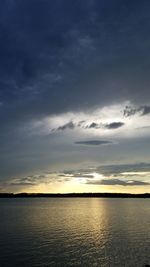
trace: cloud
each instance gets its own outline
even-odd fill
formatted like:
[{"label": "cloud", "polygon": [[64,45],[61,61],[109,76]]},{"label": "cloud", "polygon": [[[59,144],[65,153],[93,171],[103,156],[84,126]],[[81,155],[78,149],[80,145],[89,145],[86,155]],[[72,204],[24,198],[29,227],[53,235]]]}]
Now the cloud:
[{"label": "cloud", "polygon": [[88,129],[92,128],[99,129],[100,127],[101,126],[97,123],[93,122],[88,126],[85,128],[90,128]]},{"label": "cloud", "polygon": [[94,176],[89,174],[80,173],[68,174],[70,173],[66,174],[60,174],[57,176],[64,177],[77,178],[94,178]]},{"label": "cloud", "polygon": [[136,163],[134,164],[122,164],[106,165],[97,167],[97,172],[108,176],[117,174],[118,175],[125,172],[127,173],[134,172],[150,172],[150,163]]},{"label": "cloud", "polygon": [[125,125],[125,123],[121,122],[113,122],[109,124],[107,124],[106,123],[105,128],[110,129],[116,129],[121,127]]},{"label": "cloud", "polygon": [[62,172],[65,177],[67,177],[67,176],[71,178],[77,177],[81,177],[85,179],[85,183],[93,185],[107,185],[114,186],[112,185],[129,186],[143,186],[150,185],[150,164],[148,163],[143,163],[135,164],[137,163],[133,164],[124,164],[108,165],[90,168],[84,169],[74,170],[70,170]]},{"label": "cloud", "polygon": [[90,181],[92,180],[88,181],[87,180],[87,184],[96,185],[107,185],[114,186],[112,185],[128,186],[139,186],[150,185],[150,183],[141,181],[133,180],[128,180],[124,181],[119,179],[101,179],[103,180]]},{"label": "cloud", "polygon": [[59,177],[54,173],[50,173],[52,174],[43,174],[31,175],[24,177],[18,178],[14,178],[9,181],[11,182],[8,182],[8,185],[13,186],[17,186],[21,187],[26,186],[35,186],[41,184],[47,184],[56,182],[60,181]]},{"label": "cloud", "polygon": [[71,121],[63,125],[58,127],[56,130],[61,131],[68,130],[66,129],[71,129],[71,130],[75,128],[75,124]]},{"label": "cloud", "polygon": [[82,145],[97,146],[104,145],[113,144],[113,142],[112,141],[102,140],[89,140],[87,141],[77,141],[74,143],[78,145]]},{"label": "cloud", "polygon": [[131,106],[126,106],[123,112],[124,117],[129,117],[133,116],[137,114],[139,114],[139,116],[142,116],[150,114],[150,106],[143,105],[145,106],[140,106],[136,108],[135,108]]},{"label": "cloud", "polygon": [[[139,164],[132,164],[112,165],[108,165],[96,167],[90,167],[78,169],[74,169],[59,171],[44,171],[39,174],[36,174],[18,178],[13,178],[6,182],[0,183],[2,188],[8,188],[13,190],[17,189],[18,190],[29,187],[33,188],[41,184],[46,185],[53,185],[56,183],[60,183],[64,184],[68,182],[75,182],[77,178],[79,183],[83,184],[96,185],[101,185],[116,186],[114,185],[123,186],[145,186],[150,185],[150,164],[146,163],[141,163]],[[147,181],[144,180],[147,179]]]},{"label": "cloud", "polygon": [[65,170],[61,171],[66,175],[69,175],[80,174],[78,173],[83,174],[88,174],[94,171],[95,170],[97,169],[95,167],[89,168],[91,167],[87,168],[83,168],[77,169]]},{"label": "cloud", "polygon": [[146,126],[137,127],[136,129],[150,129],[150,125],[146,125]]},{"label": "cloud", "polygon": [[150,175],[150,163],[136,163],[132,164],[120,164],[106,165],[96,166],[91,168],[89,167],[81,169],[77,169],[65,170],[60,173],[67,176],[73,176],[77,174],[84,175],[93,175],[93,172],[101,175],[108,176],[113,176],[117,175],[118,176],[124,173],[125,173],[126,176],[137,175],[137,176],[140,175],[146,176],[148,172]]},{"label": "cloud", "polygon": [[124,117],[130,117],[136,114],[137,113],[139,113],[139,109],[136,109],[129,106],[126,106],[124,110],[123,109],[123,113]]},{"label": "cloud", "polygon": [[145,106],[141,107],[143,112],[142,113],[143,116],[149,114],[150,114],[150,106]]},{"label": "cloud", "polygon": [[27,177],[14,178],[9,181],[4,183],[4,187],[6,186],[19,187],[30,186],[28,187],[36,186],[40,184],[52,184],[57,182],[62,183],[72,181],[72,179],[76,178],[87,179],[91,179],[95,177],[91,174],[84,172],[83,173],[84,169],[83,170],[73,171],[64,171],[63,173],[55,172],[43,172],[46,174],[40,174],[25,176]]},{"label": "cloud", "polygon": [[125,123],[123,122],[119,122],[105,123],[107,124],[102,123],[98,123],[92,122],[92,123],[84,128],[87,129],[87,128],[90,129],[94,128],[95,129],[110,129],[110,130],[119,128],[125,125]]},{"label": "cloud", "polygon": [[18,178],[13,178],[9,183],[10,186],[34,186],[38,184],[40,180],[40,176],[38,175],[30,175],[30,176]]},{"label": "cloud", "polygon": [[85,123],[85,120],[82,120],[78,122],[77,126],[80,127],[84,124],[82,123]]},{"label": "cloud", "polygon": [[76,127],[83,129],[111,129],[109,130],[116,129],[121,127],[126,124],[122,122],[115,122],[109,123],[103,124],[105,123],[99,123],[91,122],[90,125],[86,125],[85,127],[85,124],[87,124],[86,120],[82,120],[84,121],[78,121],[80,122],[76,123],[72,121],[70,121],[66,123],[65,124],[53,129],[52,128],[52,132],[59,131],[63,131],[69,129],[73,130]]}]

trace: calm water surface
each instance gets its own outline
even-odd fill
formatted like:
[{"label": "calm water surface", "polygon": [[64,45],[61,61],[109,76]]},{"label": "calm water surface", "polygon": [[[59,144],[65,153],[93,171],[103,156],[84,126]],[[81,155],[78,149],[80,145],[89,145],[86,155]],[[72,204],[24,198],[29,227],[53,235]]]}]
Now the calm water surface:
[{"label": "calm water surface", "polygon": [[65,199],[58,198],[56,199],[48,198],[36,199],[0,199],[0,267],[14,266],[21,267],[35,266],[39,267],[68,266],[88,266],[86,267],[100,266],[121,267],[125,266],[130,267],[141,267],[150,264],[150,199],[109,199],[87,198]]}]

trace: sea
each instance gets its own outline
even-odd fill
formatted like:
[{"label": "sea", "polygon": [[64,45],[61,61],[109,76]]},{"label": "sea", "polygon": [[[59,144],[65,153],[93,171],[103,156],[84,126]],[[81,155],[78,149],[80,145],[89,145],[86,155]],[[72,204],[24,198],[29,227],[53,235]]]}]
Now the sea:
[{"label": "sea", "polygon": [[150,264],[150,199],[98,198],[19,198],[7,199],[0,199],[0,267],[66,267],[70,266],[101,267],[141,267]]}]

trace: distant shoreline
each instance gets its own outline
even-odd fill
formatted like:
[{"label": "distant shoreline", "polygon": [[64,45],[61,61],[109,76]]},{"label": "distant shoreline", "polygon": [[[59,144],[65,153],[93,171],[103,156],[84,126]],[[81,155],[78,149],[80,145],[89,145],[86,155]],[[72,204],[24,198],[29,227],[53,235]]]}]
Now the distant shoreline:
[{"label": "distant shoreline", "polygon": [[17,194],[11,193],[0,193],[0,198],[150,198],[150,193],[138,194],[120,193],[15,193]]}]

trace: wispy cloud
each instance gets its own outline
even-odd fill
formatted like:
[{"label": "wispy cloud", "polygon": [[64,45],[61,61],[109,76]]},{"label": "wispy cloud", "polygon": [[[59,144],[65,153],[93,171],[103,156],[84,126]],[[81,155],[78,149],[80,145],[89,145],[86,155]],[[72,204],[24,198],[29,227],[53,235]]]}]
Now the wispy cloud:
[{"label": "wispy cloud", "polygon": [[32,175],[28,176],[19,178],[14,178],[9,182],[8,183],[9,186],[16,186],[14,187],[20,186],[18,187],[27,186],[36,186],[40,184],[49,184],[57,182],[64,182],[64,179],[61,179],[58,174],[56,176],[56,173],[47,173],[49,174],[44,174],[40,175],[42,174]]},{"label": "wispy cloud", "polygon": [[66,174],[60,174],[57,176],[64,177],[77,178],[94,178],[94,175],[87,174],[81,173],[68,174],[70,173]]},{"label": "wispy cloud", "polygon": [[87,140],[83,141],[77,141],[74,143],[78,145],[97,146],[106,145],[113,144],[113,142],[112,141],[102,140]]},{"label": "wispy cloud", "polygon": [[141,181],[133,180],[126,180],[126,181],[118,179],[103,179],[101,180],[97,180],[93,181],[89,180],[86,182],[87,184],[96,185],[108,185],[112,186],[116,185],[125,186],[139,186],[150,185],[150,183]]},{"label": "wispy cloud", "polygon": [[122,164],[106,165],[97,167],[97,172],[108,176],[117,174],[118,175],[125,172],[127,173],[140,172],[150,172],[150,164],[148,163],[137,163],[133,164]]},{"label": "wispy cloud", "polygon": [[140,163],[138,164],[124,164],[108,165],[90,168],[84,169],[74,170],[70,170],[62,172],[62,174],[66,177],[74,178],[77,177],[83,178],[82,182],[91,185],[108,185],[113,186],[117,185],[124,186],[145,186],[150,185],[150,164],[148,163]]}]

